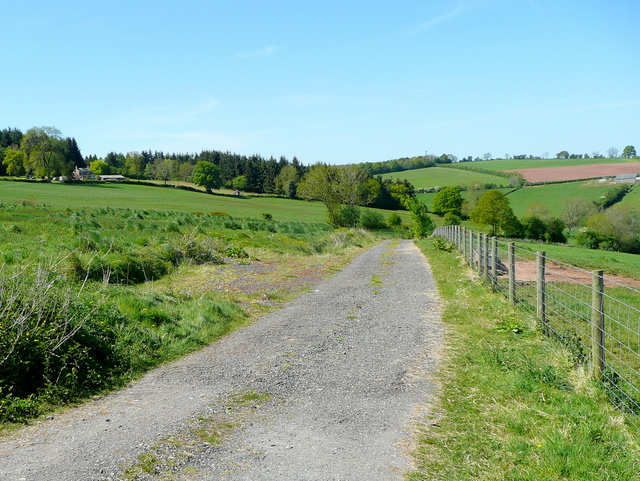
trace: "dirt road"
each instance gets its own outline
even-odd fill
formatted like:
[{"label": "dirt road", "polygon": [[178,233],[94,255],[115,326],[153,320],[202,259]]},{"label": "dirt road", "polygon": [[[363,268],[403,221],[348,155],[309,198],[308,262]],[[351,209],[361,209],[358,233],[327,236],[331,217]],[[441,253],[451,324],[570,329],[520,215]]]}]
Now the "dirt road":
[{"label": "dirt road", "polygon": [[150,373],[126,389],[22,430],[0,441],[0,481],[62,481],[134,479],[193,480],[399,480],[411,466],[410,449],[414,425],[428,409],[435,391],[431,375],[438,365],[443,335],[437,294],[426,260],[411,241],[403,241],[396,245],[383,243],[363,253],[341,272],[287,305],[201,351]]}]

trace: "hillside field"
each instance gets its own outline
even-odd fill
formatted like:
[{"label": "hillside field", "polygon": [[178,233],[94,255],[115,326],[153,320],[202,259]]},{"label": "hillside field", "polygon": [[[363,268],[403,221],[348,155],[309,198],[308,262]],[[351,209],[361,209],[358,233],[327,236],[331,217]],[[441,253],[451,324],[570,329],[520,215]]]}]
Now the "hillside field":
[{"label": "hillside field", "polygon": [[495,184],[500,186],[504,185],[508,185],[508,179],[502,177],[460,169],[441,167],[429,167],[431,168],[418,169],[392,173],[382,175],[383,178],[400,179],[406,179],[416,188],[429,188],[438,186],[443,187],[454,185],[464,186],[476,183],[484,184],[489,183]]},{"label": "hillside field", "polygon": [[130,184],[81,184],[0,182],[0,202],[28,202],[48,205],[55,208],[73,208],[100,207],[144,209],[160,211],[197,212],[207,213],[220,212],[236,217],[244,217],[261,218],[263,213],[270,213],[274,220],[285,220],[311,222],[324,222],[326,218],[326,208],[320,203],[268,197],[240,197],[212,195],[168,187],[154,187]]},{"label": "hillside field", "polygon": [[484,169],[501,171],[536,168],[544,168],[569,166],[590,165],[637,162],[639,159],[625,159],[621,158],[605,159],[591,159],[500,159],[485,161],[470,162],[462,165],[469,165],[479,167]]}]

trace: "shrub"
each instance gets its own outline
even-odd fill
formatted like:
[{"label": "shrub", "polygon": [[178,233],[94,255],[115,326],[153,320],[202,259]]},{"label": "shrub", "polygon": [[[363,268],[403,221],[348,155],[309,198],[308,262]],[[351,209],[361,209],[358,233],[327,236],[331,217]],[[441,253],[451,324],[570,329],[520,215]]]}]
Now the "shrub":
[{"label": "shrub", "polygon": [[451,225],[460,225],[462,220],[460,216],[456,214],[451,212],[447,212],[444,216],[444,225],[448,226]]},{"label": "shrub", "polygon": [[384,229],[386,226],[383,215],[381,213],[367,209],[362,212],[360,219],[360,224],[363,228],[371,230]]},{"label": "shrub", "polygon": [[396,213],[391,213],[393,214],[390,214],[387,220],[387,224],[389,227],[400,226],[402,223],[402,219],[400,215]]},{"label": "shrub", "polygon": [[357,206],[349,205],[345,205],[340,207],[339,213],[337,217],[337,225],[340,227],[356,227],[359,223],[361,214],[360,210]]}]

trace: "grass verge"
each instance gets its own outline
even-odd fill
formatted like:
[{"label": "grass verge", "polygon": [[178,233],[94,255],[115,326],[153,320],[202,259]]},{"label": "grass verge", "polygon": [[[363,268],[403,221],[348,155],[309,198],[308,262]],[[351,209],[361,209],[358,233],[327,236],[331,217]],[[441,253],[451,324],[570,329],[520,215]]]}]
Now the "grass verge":
[{"label": "grass verge", "polygon": [[574,365],[569,354],[549,341],[503,299],[488,292],[462,263],[459,255],[436,250],[430,240],[418,244],[434,266],[434,275],[444,302],[443,318],[448,328],[448,356],[440,371],[441,388],[438,412],[421,427],[416,452],[417,468],[406,476],[410,480],[638,480],[640,471],[638,433],[626,425],[621,414],[610,405],[602,392],[581,369]]}]

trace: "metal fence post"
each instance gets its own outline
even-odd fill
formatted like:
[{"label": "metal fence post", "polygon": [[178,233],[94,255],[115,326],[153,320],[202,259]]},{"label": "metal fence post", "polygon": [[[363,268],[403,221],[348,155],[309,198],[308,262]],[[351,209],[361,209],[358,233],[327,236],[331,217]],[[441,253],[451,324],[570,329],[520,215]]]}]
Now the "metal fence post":
[{"label": "metal fence post", "polygon": [[509,300],[512,305],[515,305],[517,302],[516,294],[516,290],[515,253],[515,243],[512,242],[508,244],[508,253],[509,275]]},{"label": "metal fence post", "polygon": [[536,253],[537,275],[536,289],[537,291],[537,317],[543,328],[543,332],[547,335],[551,334],[546,319],[546,298],[545,265],[545,261],[546,259],[544,251]]},{"label": "metal fence post", "polygon": [[592,312],[591,316],[592,326],[591,358],[592,362],[592,374],[598,381],[602,379],[605,366],[605,327],[604,304],[604,285],[603,270],[592,271]]}]

